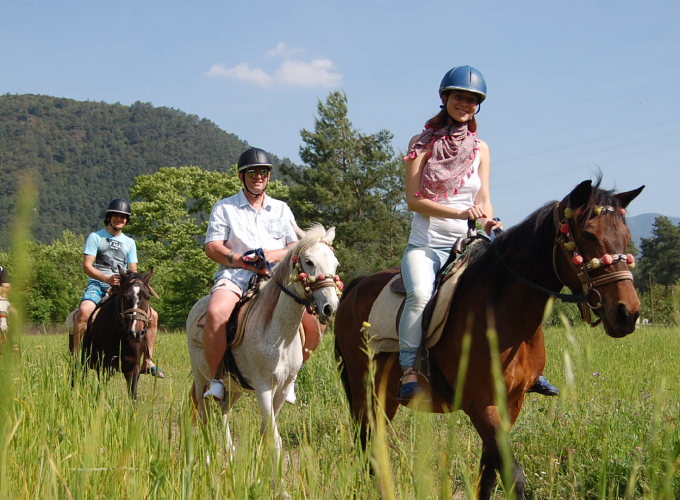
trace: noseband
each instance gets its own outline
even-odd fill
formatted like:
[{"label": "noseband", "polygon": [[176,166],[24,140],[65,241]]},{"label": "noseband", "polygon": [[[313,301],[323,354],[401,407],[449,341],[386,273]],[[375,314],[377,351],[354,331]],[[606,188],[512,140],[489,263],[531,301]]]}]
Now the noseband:
[{"label": "noseband", "polygon": [[[602,267],[616,264],[625,261],[631,270],[635,265],[634,256],[630,254],[606,254],[600,258],[593,258],[589,262],[585,262],[572,236],[571,221],[575,221],[574,215],[583,215],[582,209],[573,210],[568,206],[564,212],[564,217],[560,221],[558,212],[559,204],[556,205],[553,211],[553,216],[556,228],[556,235],[553,250],[553,268],[556,276],[563,285],[567,286],[559,275],[556,263],[557,250],[558,246],[562,249],[573,272],[579,279],[585,300],[578,303],[582,318],[587,323],[592,326],[596,326],[601,322],[600,318],[593,322],[591,316],[590,309],[597,310],[603,308],[602,296],[596,287],[624,280],[633,280],[633,275],[629,270],[609,272],[597,277],[591,277],[590,273]],[[614,213],[616,209],[610,206],[595,206],[592,211],[596,217],[601,214]],[[593,305],[590,299],[591,291],[598,295],[597,303]],[[621,208],[621,214],[625,215],[625,209]]]}]

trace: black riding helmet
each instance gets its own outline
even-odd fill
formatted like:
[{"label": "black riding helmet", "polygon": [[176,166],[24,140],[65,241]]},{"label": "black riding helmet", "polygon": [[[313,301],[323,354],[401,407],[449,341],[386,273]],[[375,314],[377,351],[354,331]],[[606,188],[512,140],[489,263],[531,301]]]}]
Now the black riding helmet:
[{"label": "black riding helmet", "polygon": [[238,172],[241,172],[249,167],[262,166],[268,167],[268,171],[272,169],[272,160],[267,152],[258,148],[252,147],[241,154],[238,160]]},{"label": "black riding helmet", "polygon": [[260,196],[266,189],[266,185],[261,193],[256,194],[249,190],[245,182],[245,170],[251,167],[267,167],[268,172],[272,170],[272,162],[271,158],[267,152],[259,148],[252,147],[242,153],[238,160],[237,168],[239,173],[243,173],[244,176],[242,180],[245,189],[256,198]]},{"label": "black riding helmet", "polygon": [[116,198],[111,200],[107,206],[104,220],[105,226],[109,226],[111,215],[109,214],[116,213],[123,214],[127,216],[127,222],[129,222],[131,215],[131,206],[130,202],[124,199],[120,198]]}]

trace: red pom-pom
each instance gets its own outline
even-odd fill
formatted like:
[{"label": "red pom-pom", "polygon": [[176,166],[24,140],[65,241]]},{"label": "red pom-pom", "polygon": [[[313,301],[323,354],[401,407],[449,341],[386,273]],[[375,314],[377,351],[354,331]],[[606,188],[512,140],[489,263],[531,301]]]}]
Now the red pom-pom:
[{"label": "red pom-pom", "polygon": [[560,226],[560,232],[564,234],[568,234],[569,230],[569,225],[565,223]]},{"label": "red pom-pom", "polygon": [[345,287],[344,286],[343,282],[340,281],[336,283],[338,284],[336,285],[339,290],[341,290]]},{"label": "red pom-pom", "polygon": [[623,217],[626,213],[626,212],[625,208],[620,208],[620,212]]},{"label": "red pom-pom", "polygon": [[581,265],[583,262],[583,257],[580,255],[576,255],[572,258],[572,262],[576,265]]},{"label": "red pom-pom", "polygon": [[603,264],[607,265],[611,265],[613,262],[613,257],[609,254],[605,254],[602,258],[602,260]]},{"label": "red pom-pom", "polygon": [[298,259],[298,256],[297,255],[293,255],[292,257],[292,261],[295,263],[297,263]]},{"label": "red pom-pom", "polygon": [[627,263],[629,264],[633,264],[635,261],[635,257],[631,254],[627,254]]},{"label": "red pom-pom", "polygon": [[335,275],[333,278],[334,281],[336,282],[340,281],[340,279],[338,275]]},{"label": "red pom-pom", "polygon": [[307,278],[307,274],[305,273],[300,273],[299,276],[300,280],[306,280]]},{"label": "red pom-pom", "polygon": [[321,280],[325,280],[325,275],[322,273],[318,275],[318,279]]}]

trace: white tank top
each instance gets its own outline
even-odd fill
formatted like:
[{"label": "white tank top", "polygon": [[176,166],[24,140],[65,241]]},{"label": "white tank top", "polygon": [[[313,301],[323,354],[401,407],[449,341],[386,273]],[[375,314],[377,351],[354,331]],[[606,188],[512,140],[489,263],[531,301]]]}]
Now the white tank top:
[{"label": "white tank top", "polygon": [[[416,212],[412,220],[409,244],[421,247],[448,248],[453,246],[457,238],[466,235],[468,230],[467,219],[446,219],[426,216]],[[440,198],[436,202],[446,206],[462,210],[468,210],[475,202],[477,194],[481,187],[481,180],[478,174],[480,156],[478,152],[473,163],[474,172],[469,178],[465,176],[465,185],[458,188],[458,193],[445,199]]]}]

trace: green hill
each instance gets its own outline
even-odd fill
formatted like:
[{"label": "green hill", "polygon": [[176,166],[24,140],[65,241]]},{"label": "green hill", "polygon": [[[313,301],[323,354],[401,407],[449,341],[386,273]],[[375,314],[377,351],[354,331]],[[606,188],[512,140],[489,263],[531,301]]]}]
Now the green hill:
[{"label": "green hill", "polygon": [[100,218],[108,201],[115,197],[128,197],[130,187],[138,175],[152,173],[165,166],[197,165],[206,170],[226,171],[237,162],[238,156],[248,145],[233,134],[227,133],[210,121],[178,110],[139,102],[129,106],[36,95],[0,95],[0,248],[7,248],[9,240],[8,230],[22,173],[33,172],[39,192],[35,237],[36,241],[49,243],[67,228],[81,235],[102,227]]}]

